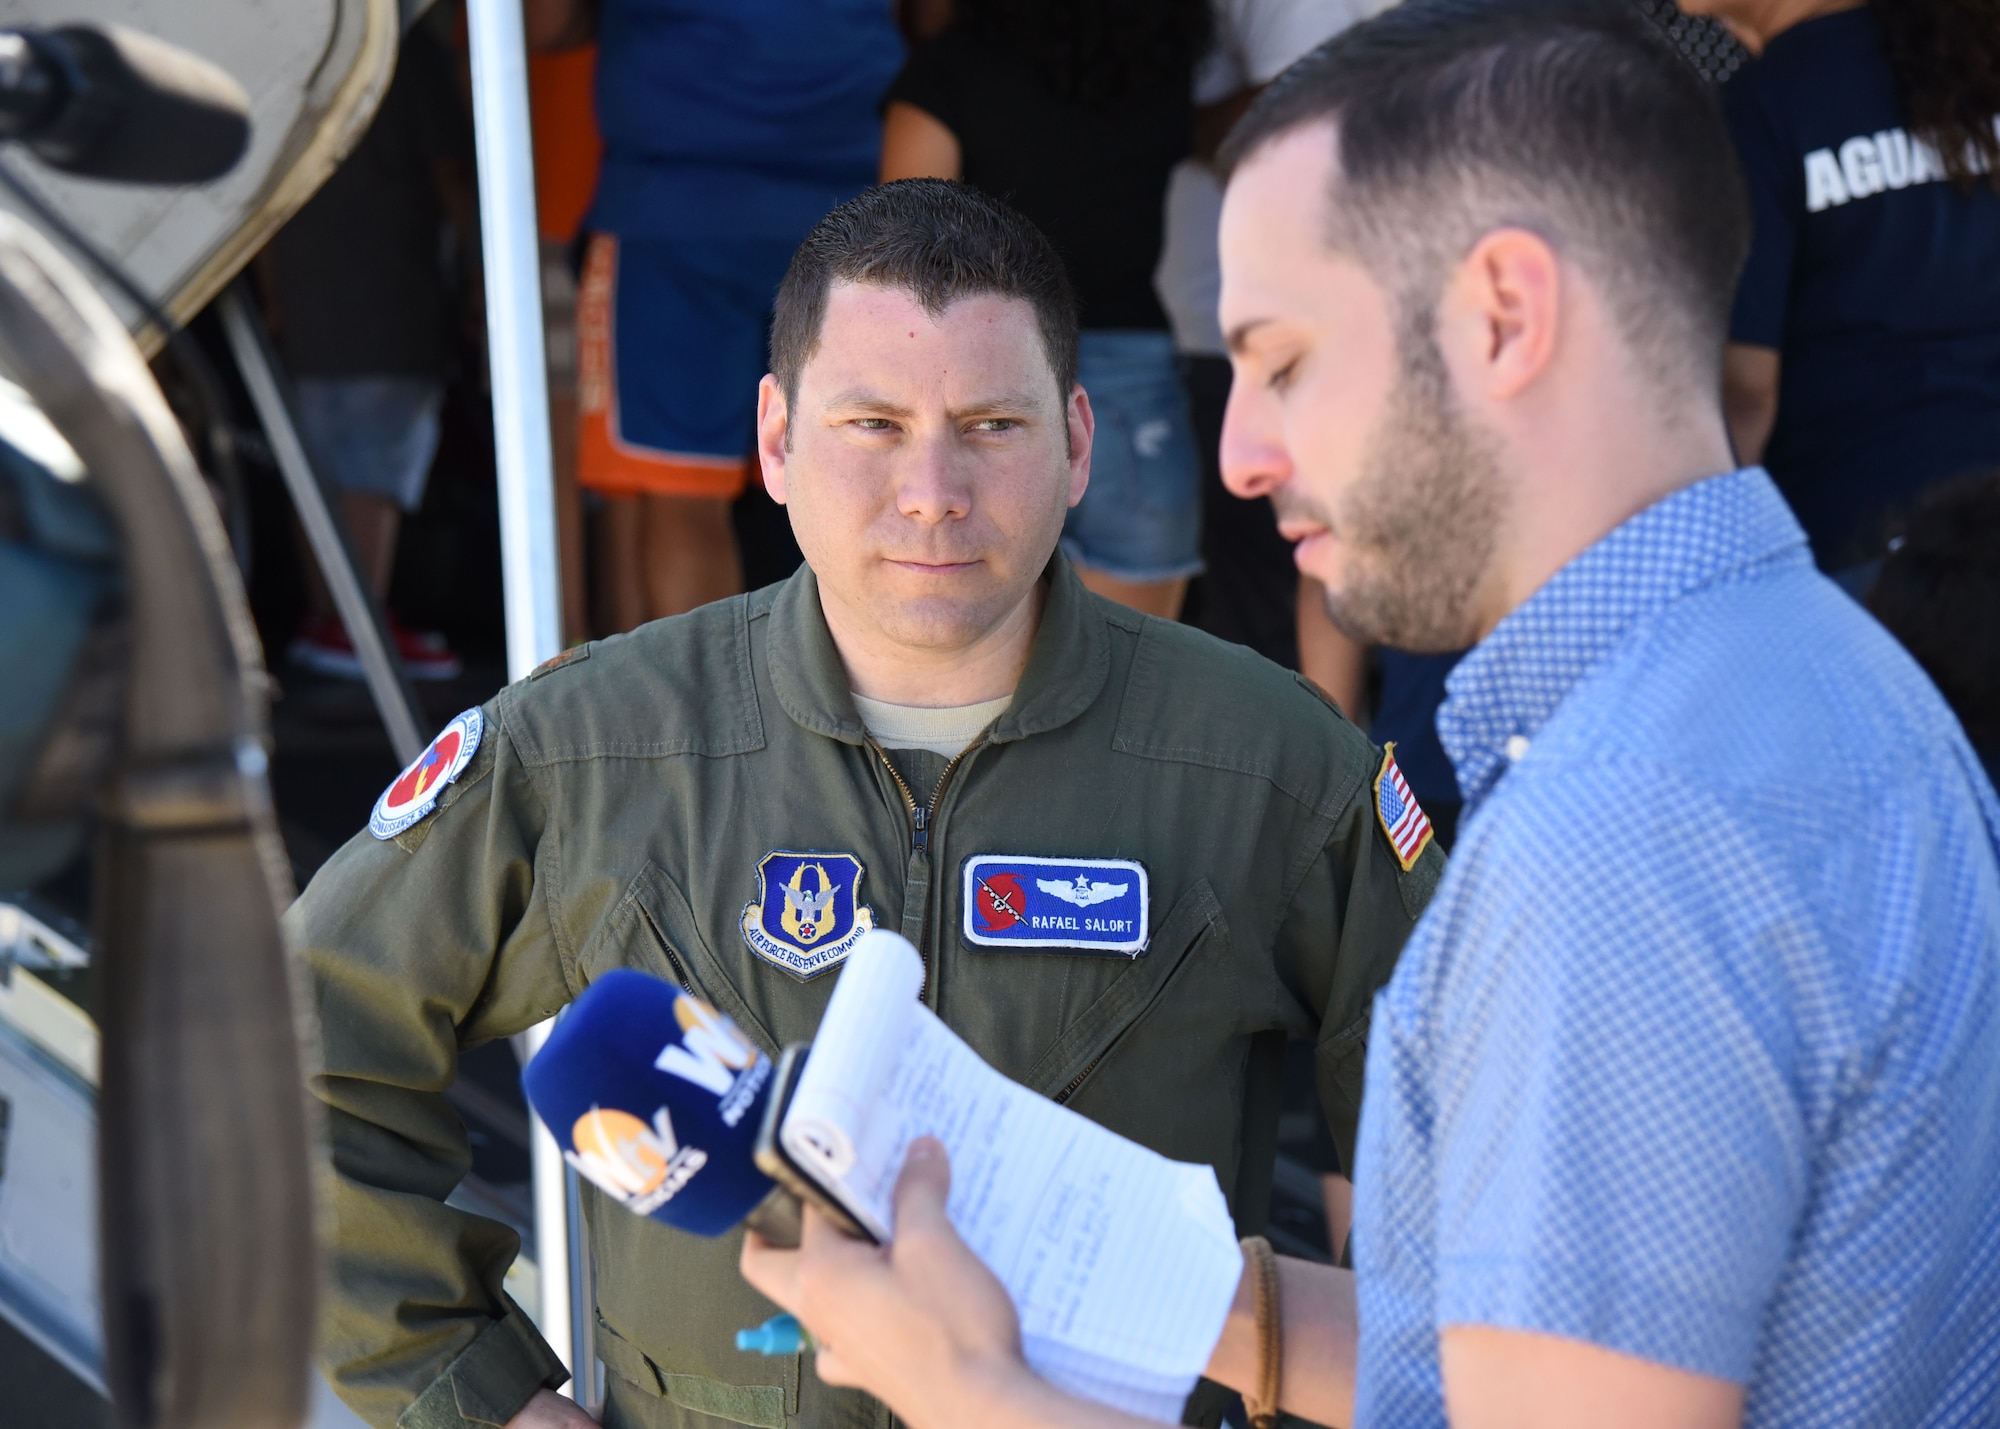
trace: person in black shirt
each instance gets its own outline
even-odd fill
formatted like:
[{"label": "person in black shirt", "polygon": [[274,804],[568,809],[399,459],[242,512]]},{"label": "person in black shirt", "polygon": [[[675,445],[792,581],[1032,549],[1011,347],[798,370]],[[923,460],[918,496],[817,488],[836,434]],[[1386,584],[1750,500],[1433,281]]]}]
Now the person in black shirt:
[{"label": "person in black shirt", "polygon": [[1859,568],[1857,591],[1883,548],[1891,516],[1934,481],[2000,464],[2000,75],[2000,0],[1693,0],[1680,0],[1683,11],[1720,18],[1757,56],[1726,83],[1722,97],[1752,199],[1756,236],[1734,311],[1726,378],[1731,426],[1742,460],[1764,461],[1804,524],[1821,567],[1835,574]]},{"label": "person in black shirt", "polygon": [[1950,704],[1992,782],[2000,785],[2000,470],[1937,485],[1925,492],[1891,546],[1865,602],[1872,613],[1907,647]]},{"label": "person in black shirt", "polygon": [[1208,0],[965,0],[948,30],[915,50],[887,94],[881,177],[963,179],[1014,206],[1048,235],[1067,266],[1083,322],[1079,375],[1097,419],[1090,487],[1066,524],[1062,543],[1089,588],[1141,610],[1171,618],[1178,614],[1188,579],[1201,570],[1200,466],[1168,321],[1152,284],[1162,241],[1164,199],[1172,167],[1192,149],[1192,66],[1205,48],[1211,22]]}]

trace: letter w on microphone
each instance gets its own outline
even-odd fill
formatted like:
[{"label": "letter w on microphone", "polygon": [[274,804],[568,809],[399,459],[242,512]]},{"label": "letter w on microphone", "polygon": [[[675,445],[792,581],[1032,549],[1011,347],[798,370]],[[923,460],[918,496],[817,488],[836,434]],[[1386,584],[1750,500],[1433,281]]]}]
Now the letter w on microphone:
[{"label": "letter w on microphone", "polygon": [[[572,1124],[573,1149],[564,1157],[578,1172],[640,1214],[649,1214],[671,1200],[709,1162],[706,1150],[680,1146],[668,1107],[661,1105],[649,1124],[630,1112],[594,1105]],[[674,999],[674,1013],[681,1037],[664,1045],[653,1066],[717,1096],[719,1117],[729,1128],[738,1125],[771,1073],[771,1064],[727,1019],[700,1000],[681,992]]]},{"label": "letter w on microphone", "polygon": [[726,1126],[736,1126],[771,1073],[771,1066],[732,1024],[707,1004],[683,993],[676,999],[675,1014],[682,1031],[682,1040],[667,1043],[654,1063],[656,1068],[710,1091],[720,1098],[719,1115]]}]

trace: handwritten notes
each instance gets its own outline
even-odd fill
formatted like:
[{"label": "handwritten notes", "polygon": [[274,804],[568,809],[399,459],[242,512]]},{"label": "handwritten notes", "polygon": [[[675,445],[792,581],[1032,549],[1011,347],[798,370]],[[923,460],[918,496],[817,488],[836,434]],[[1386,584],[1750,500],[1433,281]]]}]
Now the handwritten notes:
[{"label": "handwritten notes", "polygon": [[1210,1167],[1171,1161],[1001,1076],[918,1000],[923,968],[914,948],[892,932],[878,931],[862,939],[843,970],[780,1134],[789,1153],[884,1242],[893,1239],[894,1186],[910,1140],[928,1134],[944,1142],[953,1168],[950,1219],[1008,1290],[1020,1314],[1025,1352],[1036,1371],[1072,1392],[1162,1422],[1175,1422],[1219,1335],[1241,1273],[1241,1256],[1224,1199]]}]

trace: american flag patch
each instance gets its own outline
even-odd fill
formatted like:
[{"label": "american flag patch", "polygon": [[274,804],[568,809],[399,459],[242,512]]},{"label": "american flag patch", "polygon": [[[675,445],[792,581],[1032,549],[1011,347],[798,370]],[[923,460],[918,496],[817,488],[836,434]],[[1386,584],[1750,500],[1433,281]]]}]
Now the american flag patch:
[{"label": "american flag patch", "polygon": [[1433,839],[1433,829],[1396,763],[1393,742],[1385,746],[1383,763],[1375,781],[1376,809],[1381,826],[1404,872],[1408,872]]}]

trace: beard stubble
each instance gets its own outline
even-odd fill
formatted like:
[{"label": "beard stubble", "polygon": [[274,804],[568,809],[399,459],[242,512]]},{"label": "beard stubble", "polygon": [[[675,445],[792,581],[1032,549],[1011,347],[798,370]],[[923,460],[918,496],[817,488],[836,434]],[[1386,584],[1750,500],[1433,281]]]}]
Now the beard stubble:
[{"label": "beard stubble", "polygon": [[1355,640],[1417,652],[1453,651],[1469,647],[1476,632],[1472,601],[1491,564],[1504,504],[1503,485],[1493,441],[1469,422],[1457,401],[1427,311],[1417,311],[1405,320],[1398,382],[1364,452],[1361,476],[1334,513],[1333,527],[1351,552],[1348,579],[1340,589],[1327,588],[1326,604],[1333,621]]}]

